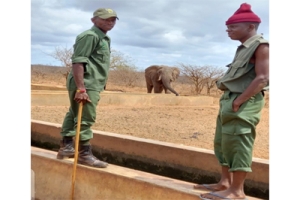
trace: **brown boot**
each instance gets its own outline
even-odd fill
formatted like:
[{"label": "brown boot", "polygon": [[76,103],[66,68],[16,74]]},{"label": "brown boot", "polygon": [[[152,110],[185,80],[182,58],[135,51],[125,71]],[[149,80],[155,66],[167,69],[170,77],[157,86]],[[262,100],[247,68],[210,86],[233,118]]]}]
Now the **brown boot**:
[{"label": "brown boot", "polygon": [[106,168],[108,164],[108,163],[101,161],[94,156],[93,157],[91,145],[80,145],[79,148],[78,163],[81,164],[93,167],[102,168]]},{"label": "brown boot", "polygon": [[66,157],[67,158],[73,158],[75,153],[75,151],[73,147],[73,141],[72,137],[64,137],[60,142],[60,148],[57,155],[57,159],[62,159]]}]

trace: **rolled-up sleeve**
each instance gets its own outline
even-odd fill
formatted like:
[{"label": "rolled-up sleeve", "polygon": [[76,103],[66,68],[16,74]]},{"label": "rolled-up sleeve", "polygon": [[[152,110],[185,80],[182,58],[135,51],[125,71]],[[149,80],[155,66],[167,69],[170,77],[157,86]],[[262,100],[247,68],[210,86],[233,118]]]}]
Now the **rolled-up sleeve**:
[{"label": "rolled-up sleeve", "polygon": [[76,42],[74,45],[74,50],[71,60],[72,58],[72,63],[88,63],[88,59],[92,53],[95,48],[97,44],[97,36],[93,35],[84,35],[80,37],[79,36],[76,40]]}]

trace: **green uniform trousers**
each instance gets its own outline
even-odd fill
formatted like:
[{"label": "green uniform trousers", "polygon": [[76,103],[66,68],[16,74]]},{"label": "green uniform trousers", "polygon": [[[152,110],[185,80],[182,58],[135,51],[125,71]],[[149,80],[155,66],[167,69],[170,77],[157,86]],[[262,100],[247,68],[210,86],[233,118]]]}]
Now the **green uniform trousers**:
[{"label": "green uniform trousers", "polygon": [[226,90],[220,99],[220,107],[216,122],[216,128],[214,142],[214,152],[220,164],[220,165],[230,167],[229,171],[239,171],[252,172],[251,168],[252,160],[253,146],[256,135],[256,127],[260,120],[261,116],[261,111],[265,103],[263,94],[261,92],[252,97],[247,101],[242,104],[237,112],[232,111],[232,103],[240,94],[230,92]]},{"label": "green uniform trousers", "polygon": [[[93,133],[91,129],[91,126],[95,123],[96,119],[96,110],[98,103],[100,99],[100,95],[99,91],[87,91],[87,95],[88,94],[91,101],[83,105],[81,124],[80,136],[79,140],[84,141],[89,140],[93,138]],[[71,90],[73,91],[68,91],[70,103],[69,111],[66,113],[62,126],[61,137],[67,136],[76,136],[77,120],[79,105],[74,99],[76,91],[77,90]]]}]

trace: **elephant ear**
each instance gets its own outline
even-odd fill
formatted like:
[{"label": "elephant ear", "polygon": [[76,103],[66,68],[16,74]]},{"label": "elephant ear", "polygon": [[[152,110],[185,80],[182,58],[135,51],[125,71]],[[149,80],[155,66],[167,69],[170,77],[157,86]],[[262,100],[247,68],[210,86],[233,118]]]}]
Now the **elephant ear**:
[{"label": "elephant ear", "polygon": [[175,68],[174,68],[172,72],[173,81],[177,79],[180,73],[179,69]]},{"label": "elephant ear", "polygon": [[163,69],[162,67],[159,67],[157,71],[158,77],[158,81],[160,81],[162,77],[162,73]]}]

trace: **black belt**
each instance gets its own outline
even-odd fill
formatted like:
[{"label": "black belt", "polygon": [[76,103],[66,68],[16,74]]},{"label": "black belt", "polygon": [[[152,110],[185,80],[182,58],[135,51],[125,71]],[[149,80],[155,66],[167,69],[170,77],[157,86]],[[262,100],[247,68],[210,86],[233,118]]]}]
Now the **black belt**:
[{"label": "black belt", "polygon": [[[261,91],[261,93],[264,97],[265,95],[264,91]],[[237,94],[242,94],[240,93],[234,93]],[[233,93],[235,92],[231,92],[229,93]],[[224,93],[226,91],[225,89]],[[228,90],[227,89],[227,91],[228,91]]]}]

